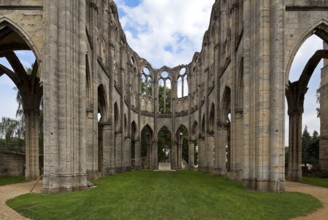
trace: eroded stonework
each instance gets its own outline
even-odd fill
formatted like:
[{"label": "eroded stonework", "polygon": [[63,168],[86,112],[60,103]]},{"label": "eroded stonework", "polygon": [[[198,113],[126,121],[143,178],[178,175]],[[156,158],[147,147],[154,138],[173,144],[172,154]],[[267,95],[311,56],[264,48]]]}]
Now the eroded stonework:
[{"label": "eroded stonework", "polygon": [[[37,158],[38,154],[37,137],[38,105],[42,94],[43,99],[44,131],[44,190],[48,192],[80,190],[87,186],[87,179],[131,170],[133,157],[133,169],[147,168],[158,169],[158,133],[164,128],[170,132],[172,141],[170,162],[172,169],[180,169],[183,163],[180,127],[188,130],[188,168],[194,168],[195,163],[194,152],[198,151],[198,169],[242,181],[246,187],[261,191],[284,191],[285,174],[284,123],[284,107],[285,91],[291,93],[287,86],[290,66],[298,49],[307,37],[315,33],[327,43],[328,31],[328,1],[265,0],[261,1],[239,0],[216,0],[213,6],[209,27],[204,36],[202,50],[195,53],[190,63],[171,68],[165,66],[156,70],[129,47],[125,35],[119,22],[116,5],[112,0],[56,0],[42,0],[17,1],[0,0],[0,33],[6,29],[11,33],[18,34],[13,41],[6,39],[4,34],[0,34],[0,43],[7,49],[1,55],[9,58],[7,51],[26,48],[33,50],[37,58],[38,67],[34,77],[18,78],[13,77],[13,81],[23,90],[29,100],[24,107],[28,121],[26,129],[31,135],[27,135],[27,178],[34,178],[39,175]],[[301,166],[293,152],[289,172],[290,177],[298,178]],[[328,169],[327,147],[323,144],[321,157],[322,169]],[[146,128],[147,156],[142,158],[142,130]],[[177,96],[185,79],[189,94]],[[301,117],[294,117],[295,124],[293,132],[298,135]],[[290,149],[300,150],[299,141],[294,141]],[[170,83],[170,92],[162,91],[165,82]],[[2,69],[1,74],[16,75]],[[24,87],[20,82],[27,82],[31,86]],[[18,42],[21,47],[14,48]],[[36,104],[29,106],[30,101]],[[164,108],[161,102],[166,103]]]}]

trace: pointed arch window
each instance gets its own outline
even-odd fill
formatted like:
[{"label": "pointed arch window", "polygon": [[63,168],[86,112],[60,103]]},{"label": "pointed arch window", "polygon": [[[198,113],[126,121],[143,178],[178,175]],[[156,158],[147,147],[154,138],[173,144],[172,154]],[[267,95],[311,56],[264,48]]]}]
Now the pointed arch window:
[{"label": "pointed arch window", "polygon": [[180,98],[185,97],[189,95],[188,78],[187,71],[185,67],[183,67],[180,71],[178,78],[177,85],[177,97]]},{"label": "pointed arch window", "polygon": [[152,96],[152,79],[151,74],[148,68],[146,67],[145,67],[142,72],[141,77],[141,95],[150,96]]},{"label": "pointed arch window", "polygon": [[163,71],[160,76],[158,84],[159,94],[159,113],[163,114],[167,114],[171,113],[171,80],[169,76],[169,73],[165,71]]}]

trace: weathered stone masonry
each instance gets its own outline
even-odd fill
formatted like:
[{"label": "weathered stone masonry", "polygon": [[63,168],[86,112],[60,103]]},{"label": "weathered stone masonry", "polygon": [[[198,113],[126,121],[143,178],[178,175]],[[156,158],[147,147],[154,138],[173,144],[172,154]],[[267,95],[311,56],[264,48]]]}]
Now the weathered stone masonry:
[{"label": "weathered stone masonry", "polygon": [[[295,91],[288,81],[289,70],[294,56],[304,40],[312,34],[316,34],[327,43],[328,29],[328,2],[303,0],[265,0],[261,1],[241,0],[216,0],[213,6],[209,27],[204,36],[202,50],[195,53],[191,63],[171,68],[166,66],[155,70],[148,61],[138,56],[129,46],[119,21],[115,3],[111,0],[23,0],[0,0],[0,36],[1,56],[7,58],[16,68],[10,72],[4,66],[0,66],[0,75],[8,74],[24,95],[24,110],[27,117],[26,130],[29,134],[26,138],[26,178],[33,179],[39,175],[37,124],[41,97],[43,97],[44,133],[44,190],[48,192],[80,190],[86,187],[87,179],[131,170],[131,146],[134,145],[134,168],[158,169],[157,133],[164,128],[170,130],[172,141],[171,168],[178,169],[182,166],[180,127],[185,127],[188,131],[189,145],[188,166],[193,169],[195,160],[193,152],[198,149],[199,170],[229,177],[243,182],[246,187],[261,191],[283,191],[285,181],[284,156],[284,105],[285,93],[294,101]],[[12,55],[12,50],[31,49],[36,55],[35,75],[26,76],[19,63]],[[298,180],[300,175],[300,164],[297,154],[300,148],[299,139],[290,140],[292,150],[288,175],[291,179]],[[293,110],[294,104],[289,102],[289,113],[292,134],[299,135],[302,109]],[[320,160],[323,170],[327,169],[328,156],[325,135],[322,135]],[[165,80],[170,80],[171,97],[159,97],[159,88]],[[142,131],[145,127],[147,131],[147,158],[141,158]],[[178,97],[179,83],[186,76],[189,95]],[[159,102],[163,99],[170,104],[170,108],[161,109]],[[321,84],[323,89],[327,82],[323,75]],[[295,93],[302,95],[304,90]],[[324,103],[320,108],[326,108]],[[322,119],[325,125],[325,115]]]}]

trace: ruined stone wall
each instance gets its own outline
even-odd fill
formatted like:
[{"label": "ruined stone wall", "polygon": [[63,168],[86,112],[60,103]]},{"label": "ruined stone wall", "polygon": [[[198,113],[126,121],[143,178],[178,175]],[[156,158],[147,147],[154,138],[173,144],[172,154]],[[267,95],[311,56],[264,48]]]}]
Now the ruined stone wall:
[{"label": "ruined stone wall", "polygon": [[4,153],[2,153],[1,151],[0,156],[0,176],[22,176],[24,175],[25,163],[25,154]]},{"label": "ruined stone wall", "polygon": [[[79,190],[86,187],[86,178],[113,174],[131,170],[131,143],[135,141],[135,168],[141,168],[140,148],[141,132],[145,126],[149,126],[152,132],[149,149],[148,168],[157,170],[157,133],[165,126],[172,134],[172,149],[174,157],[171,164],[174,169],[180,169],[178,150],[179,144],[177,131],[182,124],[188,129],[190,152],[194,152],[196,143],[199,151],[199,169],[205,171],[243,181],[246,187],[263,191],[284,191],[285,172],[284,167],[284,109],[285,89],[292,60],[303,41],[312,34],[316,34],[326,41],[328,36],[327,9],[327,1],[263,0],[265,1],[236,0],[230,1],[218,0],[214,3],[208,29],[204,34],[202,50],[195,53],[190,63],[172,67],[153,68],[148,61],[140,57],[129,46],[119,21],[117,9],[113,0],[59,1],[34,0],[22,1],[0,0],[0,22],[7,22],[20,34],[35,53],[39,64],[44,104],[45,163],[44,188],[46,192]],[[171,81],[171,111],[160,112],[159,97],[159,81],[166,70]],[[179,76],[186,71],[188,78],[188,97],[178,97],[177,93]],[[150,78],[151,92],[142,91],[143,75]],[[193,158],[189,155],[190,162],[189,167],[193,169]]]}]

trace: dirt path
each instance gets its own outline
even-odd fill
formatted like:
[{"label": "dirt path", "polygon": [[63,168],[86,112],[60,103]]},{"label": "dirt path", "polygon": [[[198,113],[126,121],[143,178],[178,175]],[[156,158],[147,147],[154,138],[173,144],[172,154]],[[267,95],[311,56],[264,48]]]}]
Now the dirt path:
[{"label": "dirt path", "polygon": [[[10,185],[0,186],[0,219],[3,220],[17,220],[28,219],[23,217],[16,212],[5,204],[8,199],[16,197],[23,194],[29,193],[35,183],[35,181],[23,183],[14,184]],[[34,188],[33,192],[40,192],[41,190],[42,185],[40,183]]]},{"label": "dirt path", "polygon": [[328,188],[319,187],[310,185],[293,182],[286,182],[286,191],[291,191],[304,193],[309,194],[315,197],[320,200],[324,207],[320,209],[317,210],[317,211],[306,216],[298,217],[293,219],[302,220],[323,220],[328,219]]},{"label": "dirt path", "polygon": [[[318,187],[299,183],[293,182],[286,182],[286,191],[302,192],[303,193],[309,194],[319,199],[322,203],[324,207],[311,214],[310,213],[308,216],[298,217],[294,219],[299,220],[305,219],[308,220],[321,220],[327,219],[328,213],[328,188]],[[3,186],[0,186],[0,220],[19,220],[28,219],[23,217],[13,210],[8,207],[5,203],[8,199],[16,197],[23,194],[29,193],[35,183],[35,181],[32,182],[22,183]],[[40,182],[35,188],[32,192],[41,192],[42,186]]]}]

